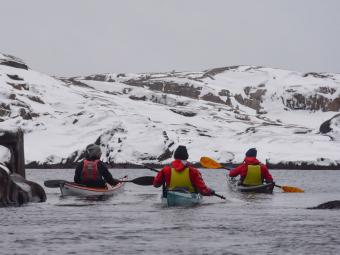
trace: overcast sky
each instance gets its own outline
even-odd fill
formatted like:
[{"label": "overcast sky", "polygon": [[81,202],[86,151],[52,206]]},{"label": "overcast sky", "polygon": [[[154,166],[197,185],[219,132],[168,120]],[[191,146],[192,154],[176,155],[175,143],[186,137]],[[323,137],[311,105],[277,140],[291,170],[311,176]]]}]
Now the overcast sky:
[{"label": "overcast sky", "polygon": [[144,72],[182,70],[199,71],[210,68],[233,65],[259,65],[301,71],[340,72],[340,0],[334,0],[196,0],[124,0],[120,1],[110,0],[59,0],[55,1],[45,0],[0,0],[0,52],[14,55],[21,58],[33,69],[53,75],[74,75],[98,73],[127,72]]}]

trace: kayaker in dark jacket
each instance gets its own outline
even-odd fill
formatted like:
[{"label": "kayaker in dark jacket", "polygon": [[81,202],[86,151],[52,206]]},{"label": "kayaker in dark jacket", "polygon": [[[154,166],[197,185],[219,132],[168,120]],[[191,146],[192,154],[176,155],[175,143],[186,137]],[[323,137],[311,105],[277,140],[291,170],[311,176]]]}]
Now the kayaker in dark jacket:
[{"label": "kayaker in dark jacket", "polygon": [[153,183],[154,187],[160,187],[163,183],[165,181],[167,189],[184,188],[191,192],[198,192],[203,195],[210,196],[215,194],[214,190],[207,187],[203,180],[200,172],[195,168],[187,162],[188,156],[187,150],[185,146],[179,146],[176,150],[174,154],[174,161],[169,165],[164,167],[156,176]]},{"label": "kayaker in dark jacket", "polygon": [[266,165],[262,164],[261,162],[256,159],[257,154],[257,150],[255,148],[251,148],[246,152],[246,156],[243,163],[229,172],[229,176],[231,177],[235,177],[239,175],[240,175],[240,184],[245,185],[252,186],[261,185],[265,181],[268,183],[273,181],[273,179]]},{"label": "kayaker in dark jacket", "polygon": [[99,146],[95,144],[91,144],[86,147],[85,155],[85,159],[77,165],[75,172],[74,181],[76,183],[88,186],[89,187],[106,187],[106,183],[110,184],[110,185],[114,186],[120,182],[113,178],[111,174],[105,164],[100,160],[101,154],[101,150]]}]

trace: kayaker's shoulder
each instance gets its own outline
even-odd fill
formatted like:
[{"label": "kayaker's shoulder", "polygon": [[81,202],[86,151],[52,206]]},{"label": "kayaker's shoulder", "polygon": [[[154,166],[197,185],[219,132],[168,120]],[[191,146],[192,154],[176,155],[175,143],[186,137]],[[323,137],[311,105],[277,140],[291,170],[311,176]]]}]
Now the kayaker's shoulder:
[{"label": "kayaker's shoulder", "polygon": [[158,172],[167,172],[171,171],[171,168],[173,168],[169,165],[164,166],[161,170],[161,171]]},{"label": "kayaker's shoulder", "polygon": [[99,160],[97,164],[98,168],[103,169],[108,169],[108,167],[107,163],[103,162],[104,161]]},{"label": "kayaker's shoulder", "polygon": [[259,164],[261,168],[263,168],[268,169],[267,165],[261,162],[259,163],[261,164]]},{"label": "kayaker's shoulder", "polygon": [[189,172],[194,174],[198,174],[196,173],[200,174],[200,172],[197,168],[190,164],[187,166],[189,168]]}]

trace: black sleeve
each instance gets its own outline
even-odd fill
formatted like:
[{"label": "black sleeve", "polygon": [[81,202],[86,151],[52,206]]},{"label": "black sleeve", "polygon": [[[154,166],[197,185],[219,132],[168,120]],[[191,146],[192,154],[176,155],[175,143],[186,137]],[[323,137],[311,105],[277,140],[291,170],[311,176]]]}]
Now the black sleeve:
[{"label": "black sleeve", "polygon": [[81,183],[81,175],[83,167],[83,162],[80,162],[77,166],[75,170],[74,181],[76,183]]},{"label": "black sleeve", "polygon": [[108,169],[104,163],[100,161],[98,164],[98,168],[101,173],[103,177],[106,182],[113,186],[119,183],[119,181],[113,178],[111,174]]}]

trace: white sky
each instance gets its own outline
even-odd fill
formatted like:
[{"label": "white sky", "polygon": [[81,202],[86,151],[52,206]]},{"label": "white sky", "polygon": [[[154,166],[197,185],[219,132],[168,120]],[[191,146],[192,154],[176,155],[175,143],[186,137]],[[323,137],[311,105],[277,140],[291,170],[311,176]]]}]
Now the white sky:
[{"label": "white sky", "polygon": [[340,1],[336,0],[176,0],[169,1],[163,0],[60,0],[56,1],[46,0],[0,0],[0,52],[11,54],[21,58],[28,63],[31,68],[50,74],[61,75],[73,75],[114,72],[142,72],[184,70],[200,71],[209,68],[232,65],[260,65],[300,71],[336,72],[340,73]]}]

